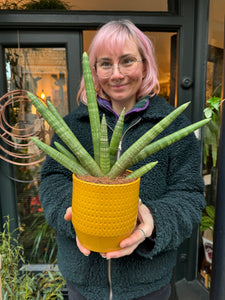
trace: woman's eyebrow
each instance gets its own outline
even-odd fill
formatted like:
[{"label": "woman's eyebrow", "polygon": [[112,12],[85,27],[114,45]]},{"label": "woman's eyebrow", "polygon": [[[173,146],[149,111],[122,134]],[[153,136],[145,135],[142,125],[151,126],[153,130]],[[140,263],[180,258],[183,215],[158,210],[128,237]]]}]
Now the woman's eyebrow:
[{"label": "woman's eyebrow", "polygon": [[[128,53],[127,54],[121,55],[119,58],[119,60],[123,58],[129,57],[132,56],[136,56],[134,54]],[[111,61],[112,61],[112,59],[108,57],[102,57],[98,59],[97,62],[100,61],[104,60]]]},{"label": "woman's eyebrow", "polygon": [[104,60],[108,61],[112,61],[113,60],[107,57],[102,57],[98,59],[97,62],[100,61]]}]

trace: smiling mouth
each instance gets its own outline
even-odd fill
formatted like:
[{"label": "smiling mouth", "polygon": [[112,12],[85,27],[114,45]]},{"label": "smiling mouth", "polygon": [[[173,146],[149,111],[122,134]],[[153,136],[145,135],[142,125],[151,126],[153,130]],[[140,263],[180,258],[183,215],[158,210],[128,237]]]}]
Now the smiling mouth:
[{"label": "smiling mouth", "polygon": [[115,88],[121,88],[126,86],[128,84],[123,83],[125,84],[120,84],[122,83],[114,85],[113,85],[110,87]]}]

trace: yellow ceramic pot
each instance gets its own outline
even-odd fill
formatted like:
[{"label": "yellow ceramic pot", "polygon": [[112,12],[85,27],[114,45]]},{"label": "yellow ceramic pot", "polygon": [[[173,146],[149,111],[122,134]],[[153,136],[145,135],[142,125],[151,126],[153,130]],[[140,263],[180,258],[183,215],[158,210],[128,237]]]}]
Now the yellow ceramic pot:
[{"label": "yellow ceramic pot", "polygon": [[73,174],[72,218],[72,222],[78,238],[81,244],[89,250],[99,252],[106,252],[118,250],[120,242],[131,234],[135,227],[137,218],[140,178],[132,182],[123,184],[98,184],[84,181],[79,179]]}]

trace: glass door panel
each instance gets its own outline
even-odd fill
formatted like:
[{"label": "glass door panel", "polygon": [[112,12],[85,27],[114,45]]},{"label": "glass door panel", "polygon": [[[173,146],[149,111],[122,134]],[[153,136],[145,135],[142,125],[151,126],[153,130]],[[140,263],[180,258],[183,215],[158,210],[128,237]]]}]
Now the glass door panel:
[{"label": "glass door panel", "polygon": [[[24,146],[29,142],[29,137],[28,128],[33,128],[33,130],[39,130],[38,136],[48,143],[50,142],[53,132],[49,126],[41,117],[37,118],[37,113],[35,107],[24,101],[11,101],[7,108],[7,124],[11,126],[11,131],[10,135],[5,135],[5,143],[1,146],[6,150],[8,141],[10,142],[10,152],[7,152],[8,160],[12,162],[14,167],[14,178],[11,179],[15,181],[19,223],[22,234],[22,240],[25,251],[26,259],[33,263],[48,263],[53,262],[56,258],[56,244],[54,231],[46,224],[39,199],[40,170],[45,156],[42,154],[43,159],[39,159],[40,154],[33,155],[38,152],[33,145]],[[62,116],[68,114],[68,97],[67,93],[68,79],[66,52],[65,48],[5,48],[6,75],[8,92],[18,90],[28,90],[38,96],[43,101],[50,100],[55,106]],[[23,159],[18,159],[15,154],[25,155]],[[32,164],[33,159],[38,163]],[[14,138],[15,133],[16,139]]]},{"label": "glass door panel", "polygon": [[165,12],[172,11],[175,6],[175,1],[161,0],[156,1],[154,0],[150,0],[146,1],[146,0],[133,1],[123,0],[125,1],[115,0],[110,0],[106,1],[98,0],[92,1],[94,0],[78,1],[70,0],[69,3],[71,5],[71,9],[74,10],[84,10],[91,11],[89,10],[108,11],[133,11],[137,12],[138,11],[161,12]]}]

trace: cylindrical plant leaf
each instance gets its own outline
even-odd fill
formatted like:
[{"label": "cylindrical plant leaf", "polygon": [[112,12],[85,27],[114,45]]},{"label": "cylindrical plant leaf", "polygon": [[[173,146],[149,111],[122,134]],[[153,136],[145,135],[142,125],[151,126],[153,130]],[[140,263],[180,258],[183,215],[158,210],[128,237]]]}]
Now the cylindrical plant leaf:
[{"label": "cylindrical plant leaf", "polygon": [[86,52],[84,52],[82,61],[83,71],[84,80],[87,99],[89,116],[92,135],[94,153],[95,160],[99,166],[100,164],[100,120],[98,106],[96,96],[91,69],[90,66],[88,56]]},{"label": "cylindrical plant leaf", "polygon": [[112,167],[115,162],[116,157],[118,150],[118,149],[122,134],[124,122],[125,110],[125,108],[124,108],[121,113],[119,118],[114,129],[112,137],[110,142],[110,146],[109,150],[110,154],[110,166]]},{"label": "cylindrical plant leaf", "polygon": [[152,162],[147,164],[143,166],[131,173],[127,176],[126,177],[125,179],[135,179],[142,176],[152,169],[158,162],[157,160],[156,162]]},{"label": "cylindrical plant leaf", "polygon": [[130,163],[139,152],[146,146],[160,133],[176,119],[186,108],[190,103],[191,102],[187,102],[177,108],[159,122],[152,128],[149,130],[132,145],[127,149],[113,166],[108,174],[108,177],[113,178],[115,178],[124,172],[130,165]]},{"label": "cylindrical plant leaf", "polygon": [[[62,118],[60,122],[58,120],[49,110],[36,96],[29,92],[27,92],[30,99],[33,104],[39,112],[52,128],[61,139],[71,150],[76,156],[79,160],[82,165],[90,174],[94,176],[99,177],[103,176],[103,175],[98,165],[90,155],[83,147],[75,136],[70,129],[66,130],[68,126],[64,121]],[[62,126],[62,122],[64,122],[65,126]]]},{"label": "cylindrical plant leaf", "polygon": [[59,152],[60,152],[65,155],[69,158],[77,162],[78,164],[79,162],[75,156],[68,150],[62,145],[59,143],[55,141],[54,144]]},{"label": "cylindrical plant leaf", "polygon": [[100,145],[100,166],[103,173],[105,175],[109,172],[110,168],[110,164],[109,145],[108,140],[107,125],[105,115],[103,115],[101,124],[101,128]]},{"label": "cylindrical plant leaf", "polygon": [[51,101],[47,100],[47,103],[49,110],[61,124],[69,133],[70,131],[72,135],[74,135],[69,127],[65,122],[62,117],[59,113],[55,107],[52,103]]},{"label": "cylindrical plant leaf", "polygon": [[72,160],[60,152],[48,145],[42,142],[38,139],[34,137],[32,137],[30,138],[35,145],[59,163],[72,172],[78,175],[85,175],[89,174],[86,169],[83,168],[80,164],[73,160]]},{"label": "cylindrical plant leaf", "polygon": [[131,161],[130,165],[133,165],[145,158],[162,149],[183,138],[199,128],[203,126],[208,123],[211,119],[205,119],[190,125],[171,134],[147,146]]}]

